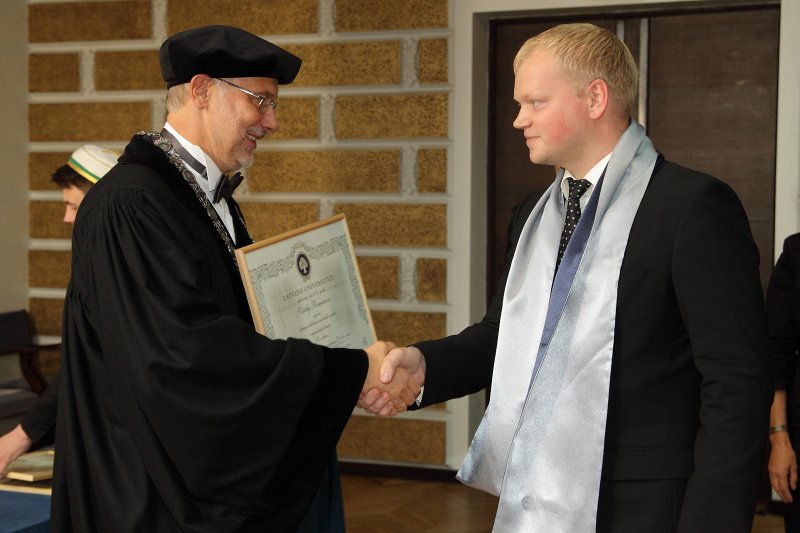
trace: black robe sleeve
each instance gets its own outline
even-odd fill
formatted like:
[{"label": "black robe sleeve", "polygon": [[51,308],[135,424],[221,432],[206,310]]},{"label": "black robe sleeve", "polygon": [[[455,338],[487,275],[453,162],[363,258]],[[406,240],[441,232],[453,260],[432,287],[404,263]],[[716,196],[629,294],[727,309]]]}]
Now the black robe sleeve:
[{"label": "black robe sleeve", "polygon": [[60,373],[59,371],[32,408],[26,413],[21,422],[22,427],[25,432],[32,441],[32,450],[53,444],[55,436],[55,430]]},{"label": "black robe sleeve", "polygon": [[363,350],[327,349],[299,339],[274,340],[258,335],[250,324],[237,315],[227,254],[220,254],[218,238],[164,188],[138,179],[143,170],[134,168],[137,179],[126,181],[124,164],[116,177],[93,188],[81,208],[73,238],[73,276],[66,296],[63,330],[64,360],[59,404],[56,467],[52,519],[53,531],[294,531],[316,490],[330,454],[347,421],[363,384],[368,364]]}]

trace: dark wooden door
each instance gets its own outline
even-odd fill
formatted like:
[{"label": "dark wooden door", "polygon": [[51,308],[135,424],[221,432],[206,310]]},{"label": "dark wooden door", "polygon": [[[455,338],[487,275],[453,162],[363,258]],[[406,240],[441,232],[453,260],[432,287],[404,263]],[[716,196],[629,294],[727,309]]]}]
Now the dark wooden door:
[{"label": "dark wooden door", "polygon": [[643,120],[657,149],[672,161],[709,173],[730,184],[741,198],[749,217],[754,236],[761,253],[761,277],[765,287],[773,262],[774,195],[779,11],[778,5],[760,3],[753,6],[738,5],[735,9],[715,8],[673,10],[668,12],[562,15],[544,14],[540,17],[495,21],[490,27],[489,120],[488,241],[487,291],[489,299],[494,294],[496,281],[504,268],[508,225],[512,210],[530,194],[540,194],[553,181],[555,169],[530,163],[522,133],[511,126],[518,110],[513,98],[513,56],[526,39],[548,28],[564,22],[591,22],[622,35],[638,62],[641,42],[645,43],[649,52],[644,59],[647,85]]}]

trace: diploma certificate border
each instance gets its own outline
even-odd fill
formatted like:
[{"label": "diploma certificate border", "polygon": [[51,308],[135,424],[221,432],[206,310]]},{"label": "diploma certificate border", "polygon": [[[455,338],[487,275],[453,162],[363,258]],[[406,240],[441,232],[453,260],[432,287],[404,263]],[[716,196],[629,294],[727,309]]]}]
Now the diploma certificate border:
[{"label": "diploma certificate border", "polygon": [[[371,315],[369,311],[361,277],[357,264],[345,215],[340,214],[275,236],[235,250],[237,260],[255,328],[261,334],[269,337],[274,330],[263,294],[260,289],[261,283],[296,269],[295,256],[301,249],[313,259],[337,250],[342,251],[352,288],[357,289],[356,300],[358,313],[364,321],[368,323],[373,338],[368,340],[369,345],[377,339]],[[258,264],[247,254],[286,240],[294,241],[288,256],[273,258],[268,262]],[[340,231],[337,235],[316,246],[310,246],[302,239],[311,237],[314,231],[329,225],[340,225]]]}]

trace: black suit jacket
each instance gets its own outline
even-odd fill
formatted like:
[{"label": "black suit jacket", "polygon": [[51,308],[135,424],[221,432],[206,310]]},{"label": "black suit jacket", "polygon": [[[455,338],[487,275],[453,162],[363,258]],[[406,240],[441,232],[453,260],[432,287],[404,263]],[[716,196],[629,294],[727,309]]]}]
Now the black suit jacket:
[{"label": "black suit jacket", "polygon": [[[734,192],[718,179],[659,159],[634,221],[620,272],[603,472],[604,484],[625,480],[686,480],[686,492],[681,508],[676,511],[679,531],[750,531],[771,400],[765,316],[758,269],[758,255],[744,210]],[[505,275],[484,319],[455,336],[415,344],[426,356],[427,372],[423,406],[471,393],[490,385],[505,283]],[[538,198],[529,198],[513,218],[511,257],[523,227]],[[599,515],[605,502],[601,498]]]},{"label": "black suit jacket", "polygon": [[776,263],[769,282],[766,299],[769,327],[769,338],[773,365],[775,389],[785,390],[788,394],[787,421],[792,428],[800,428],[800,379],[798,351],[800,347],[800,234],[795,234],[784,240],[783,252]]}]

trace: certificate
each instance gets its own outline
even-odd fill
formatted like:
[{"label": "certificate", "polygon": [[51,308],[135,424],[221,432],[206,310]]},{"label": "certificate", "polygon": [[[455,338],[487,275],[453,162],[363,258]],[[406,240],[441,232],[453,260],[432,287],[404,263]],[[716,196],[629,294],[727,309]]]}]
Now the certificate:
[{"label": "certificate", "polygon": [[368,308],[345,217],[341,214],[236,250],[236,256],[256,330],[271,338],[305,338],[317,344],[333,347],[364,348],[376,340],[373,323]]}]

